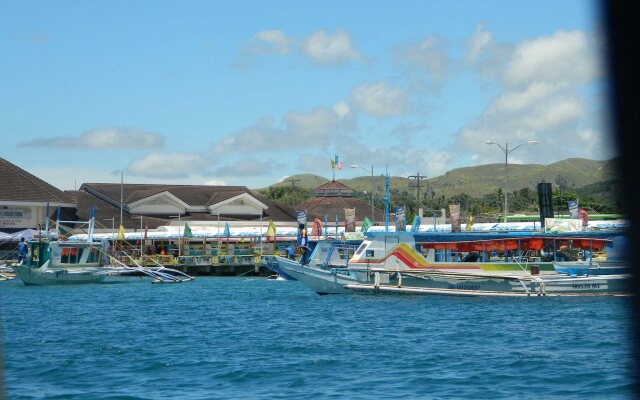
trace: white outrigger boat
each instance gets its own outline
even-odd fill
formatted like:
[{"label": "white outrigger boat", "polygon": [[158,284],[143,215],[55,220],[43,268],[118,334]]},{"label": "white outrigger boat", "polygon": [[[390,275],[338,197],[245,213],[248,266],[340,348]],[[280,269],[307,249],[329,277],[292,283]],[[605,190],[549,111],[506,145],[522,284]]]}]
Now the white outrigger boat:
[{"label": "white outrigger boat", "polygon": [[326,262],[320,254],[329,254],[334,243],[318,244],[312,254],[308,265],[282,257],[277,257],[279,268],[303,283],[318,294],[333,294],[358,292],[375,293],[428,294],[470,296],[533,296],[620,295],[631,294],[631,274],[601,274],[581,275],[562,273],[557,270],[566,263],[574,266],[576,261],[560,261],[559,248],[568,245],[590,254],[596,249],[602,249],[613,242],[605,233],[554,234],[523,232],[480,234],[459,233],[451,234],[416,234],[405,232],[369,234],[351,257],[345,261]]},{"label": "white outrigger boat", "polygon": [[132,267],[125,265],[108,254],[106,241],[98,242],[93,240],[93,226],[95,218],[91,218],[87,224],[89,233],[86,241],[53,240],[42,238],[27,241],[29,249],[28,257],[18,264],[12,266],[15,275],[21,279],[25,285],[50,285],[95,283],[120,281],[133,276],[151,278],[153,283],[178,283],[193,280],[194,278],[180,271],[168,268],[159,264],[155,267],[144,267],[139,265]]}]

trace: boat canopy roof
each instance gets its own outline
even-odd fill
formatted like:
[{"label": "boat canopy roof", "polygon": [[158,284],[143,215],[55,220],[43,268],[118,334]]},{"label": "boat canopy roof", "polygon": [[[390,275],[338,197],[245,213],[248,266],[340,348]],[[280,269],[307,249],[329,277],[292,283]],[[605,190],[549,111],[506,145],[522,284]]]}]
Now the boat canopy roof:
[{"label": "boat canopy roof", "polygon": [[494,233],[466,233],[418,234],[407,232],[390,234],[374,233],[367,235],[367,239],[375,241],[377,239],[382,240],[394,236],[398,237],[402,241],[413,241],[423,249],[450,250],[463,252],[484,251],[531,250],[541,250],[551,242],[557,247],[567,246],[571,248],[578,248],[595,250],[613,246],[613,238],[623,233],[601,232],[544,233],[540,232],[516,232]]},{"label": "boat canopy roof", "polygon": [[479,233],[475,232],[447,233],[425,233],[397,232],[393,233],[377,232],[366,233],[366,238],[371,239],[380,238],[386,236],[398,236],[408,238],[412,237],[413,241],[417,243],[428,243],[432,242],[447,243],[467,242],[509,239],[520,240],[530,238],[537,238],[551,240],[571,239],[602,240],[611,240],[615,237],[622,236],[626,236],[626,232],[622,231],[594,231],[572,232],[557,233],[531,232],[524,231],[522,232],[495,232]]},{"label": "boat canopy roof", "polygon": [[576,238],[551,238],[534,237],[530,238],[509,238],[474,241],[442,242],[434,242],[418,243],[424,249],[449,250],[463,252],[471,252],[521,250],[533,250],[537,251],[541,250],[551,242],[555,242],[556,247],[567,246],[571,248],[589,249],[594,250],[603,249],[611,240],[604,239]]}]

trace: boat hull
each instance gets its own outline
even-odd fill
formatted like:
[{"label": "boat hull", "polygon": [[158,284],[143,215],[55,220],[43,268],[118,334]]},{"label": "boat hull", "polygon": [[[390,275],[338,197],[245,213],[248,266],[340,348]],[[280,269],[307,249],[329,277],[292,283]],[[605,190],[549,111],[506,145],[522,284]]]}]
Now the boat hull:
[{"label": "boat hull", "polygon": [[351,293],[344,285],[357,283],[365,281],[350,271],[341,271],[338,269],[324,269],[302,265],[297,261],[278,256],[276,259],[280,269],[297,280],[301,282],[318,294],[340,294]]},{"label": "boat hull", "polygon": [[94,283],[98,283],[104,281],[108,274],[99,274],[94,271],[81,271],[57,270],[51,269],[43,271],[25,266],[17,266],[14,270],[17,276],[22,280],[25,285],[50,285],[71,284]]},{"label": "boat hull", "polygon": [[[272,260],[267,260],[266,264],[265,262],[265,267],[272,271],[280,277],[284,279],[285,280],[291,280],[293,281],[297,280],[297,279],[288,273],[279,266],[279,262],[274,259],[270,259]],[[289,260],[292,261],[296,261],[294,260]]]},{"label": "boat hull", "polygon": [[421,276],[407,276],[403,274],[401,280],[396,276],[391,275],[387,282],[362,283],[355,285],[349,285],[345,288],[353,291],[374,293],[379,292],[417,294],[432,294],[466,296],[548,296],[626,295],[631,293],[631,275],[589,276],[575,277],[559,274],[549,274],[537,276],[515,276],[505,275],[485,276],[469,274],[459,274],[455,275],[435,273]]},{"label": "boat hull", "polygon": [[491,273],[480,274],[443,271],[359,271],[337,268],[322,269],[315,267],[304,266],[294,261],[282,258],[278,261],[281,268],[318,294],[341,294],[357,292],[455,295],[462,296],[469,295],[536,296],[619,295],[631,294],[631,275],[610,275],[573,277],[565,274],[551,273],[536,275],[524,273],[517,274]]}]

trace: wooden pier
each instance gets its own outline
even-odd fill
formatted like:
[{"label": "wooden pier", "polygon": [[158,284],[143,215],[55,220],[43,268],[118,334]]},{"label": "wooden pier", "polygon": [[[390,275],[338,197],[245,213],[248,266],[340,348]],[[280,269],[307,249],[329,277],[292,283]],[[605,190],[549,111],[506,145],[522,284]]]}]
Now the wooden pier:
[{"label": "wooden pier", "polygon": [[266,265],[274,255],[238,255],[216,256],[188,256],[156,255],[137,257],[116,255],[117,259],[125,264],[133,267],[137,265],[152,267],[151,266],[163,265],[183,272],[191,276],[269,276],[275,274]]}]

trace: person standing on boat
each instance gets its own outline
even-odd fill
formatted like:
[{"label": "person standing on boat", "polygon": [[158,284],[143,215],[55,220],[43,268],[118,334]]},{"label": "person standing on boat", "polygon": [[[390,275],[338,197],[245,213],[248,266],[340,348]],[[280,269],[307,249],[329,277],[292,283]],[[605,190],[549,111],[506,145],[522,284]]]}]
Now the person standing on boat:
[{"label": "person standing on boat", "polygon": [[23,260],[27,258],[28,250],[28,246],[26,242],[24,237],[22,237],[18,245],[18,263],[21,264]]}]

